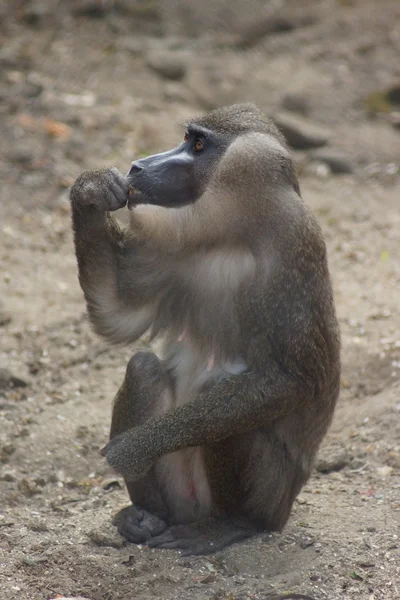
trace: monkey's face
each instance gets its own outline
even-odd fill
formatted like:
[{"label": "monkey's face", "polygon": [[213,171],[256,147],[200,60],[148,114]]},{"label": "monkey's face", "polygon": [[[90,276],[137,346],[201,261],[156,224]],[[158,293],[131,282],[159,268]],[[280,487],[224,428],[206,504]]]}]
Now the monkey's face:
[{"label": "monkey's face", "polygon": [[182,142],[177,148],[141,159],[132,163],[131,168],[127,176],[133,189],[128,202],[129,207],[144,203],[158,205],[166,207],[178,207],[193,203],[201,196],[231,140],[227,135],[218,134],[198,125],[189,125]]}]

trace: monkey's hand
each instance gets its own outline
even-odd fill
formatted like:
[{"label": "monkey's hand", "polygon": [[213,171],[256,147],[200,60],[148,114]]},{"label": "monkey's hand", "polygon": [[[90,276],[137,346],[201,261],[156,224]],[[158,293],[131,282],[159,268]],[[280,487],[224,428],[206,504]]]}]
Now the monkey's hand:
[{"label": "monkey's hand", "polygon": [[70,191],[70,200],[73,208],[81,209],[85,207],[93,207],[102,213],[109,211],[115,211],[125,206],[128,199],[130,185],[127,178],[123,175],[115,168],[83,172],[76,180]]},{"label": "monkey's hand", "polygon": [[118,473],[123,476],[126,481],[135,481],[143,477],[150,470],[157,457],[150,455],[149,449],[151,446],[146,433],[143,428],[139,426],[129,430],[111,439],[109,443],[101,450],[101,454],[105,457],[110,466]]}]

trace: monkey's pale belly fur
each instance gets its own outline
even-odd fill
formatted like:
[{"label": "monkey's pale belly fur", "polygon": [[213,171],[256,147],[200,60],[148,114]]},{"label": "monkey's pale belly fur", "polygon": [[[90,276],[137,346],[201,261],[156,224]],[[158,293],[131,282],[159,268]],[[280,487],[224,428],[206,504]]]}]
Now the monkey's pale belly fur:
[{"label": "monkey's pale belly fur", "polygon": [[[182,523],[195,521],[213,515],[212,497],[204,462],[203,450],[200,446],[181,450],[162,457],[158,460],[155,467],[166,501],[169,506],[175,522]],[[167,364],[174,371],[176,378],[175,398],[169,390],[165,392],[160,404],[160,414],[167,412],[177,406],[190,402],[194,399],[205,385],[209,385],[229,376],[237,375],[246,371],[248,367],[242,359],[226,361],[219,365],[215,363],[214,357],[211,351],[203,361],[199,361],[198,355],[190,343],[187,335],[183,333],[179,336],[171,354],[171,348],[166,349],[166,353],[170,355]]]}]

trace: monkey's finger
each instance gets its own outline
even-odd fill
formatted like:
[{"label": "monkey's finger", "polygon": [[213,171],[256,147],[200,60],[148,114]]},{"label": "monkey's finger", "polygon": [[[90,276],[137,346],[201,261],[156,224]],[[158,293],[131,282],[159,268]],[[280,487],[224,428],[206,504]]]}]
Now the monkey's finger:
[{"label": "monkey's finger", "polygon": [[114,167],[111,171],[114,177],[114,181],[113,182],[121,191],[125,196],[126,197],[129,193],[132,184],[131,183],[128,178],[121,173]]},{"label": "monkey's finger", "polygon": [[163,533],[159,535],[153,537],[149,540],[147,545],[151,548],[159,547],[163,547],[164,544],[172,543],[176,542],[174,536],[170,530],[168,530]]},{"label": "monkey's finger", "polygon": [[128,199],[127,196],[127,192],[121,189],[120,187],[115,186],[109,190],[109,194],[107,196],[108,211],[114,211],[124,207],[126,204]]}]

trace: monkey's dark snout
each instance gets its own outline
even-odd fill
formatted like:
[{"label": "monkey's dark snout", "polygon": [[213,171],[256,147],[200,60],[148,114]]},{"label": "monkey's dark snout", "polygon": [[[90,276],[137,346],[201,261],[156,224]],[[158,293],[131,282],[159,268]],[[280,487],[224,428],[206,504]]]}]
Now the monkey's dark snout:
[{"label": "monkey's dark snout", "polygon": [[132,163],[131,167],[127,175],[127,177],[132,177],[143,171],[143,166],[141,166],[137,163],[139,162],[135,162],[133,163]]}]

